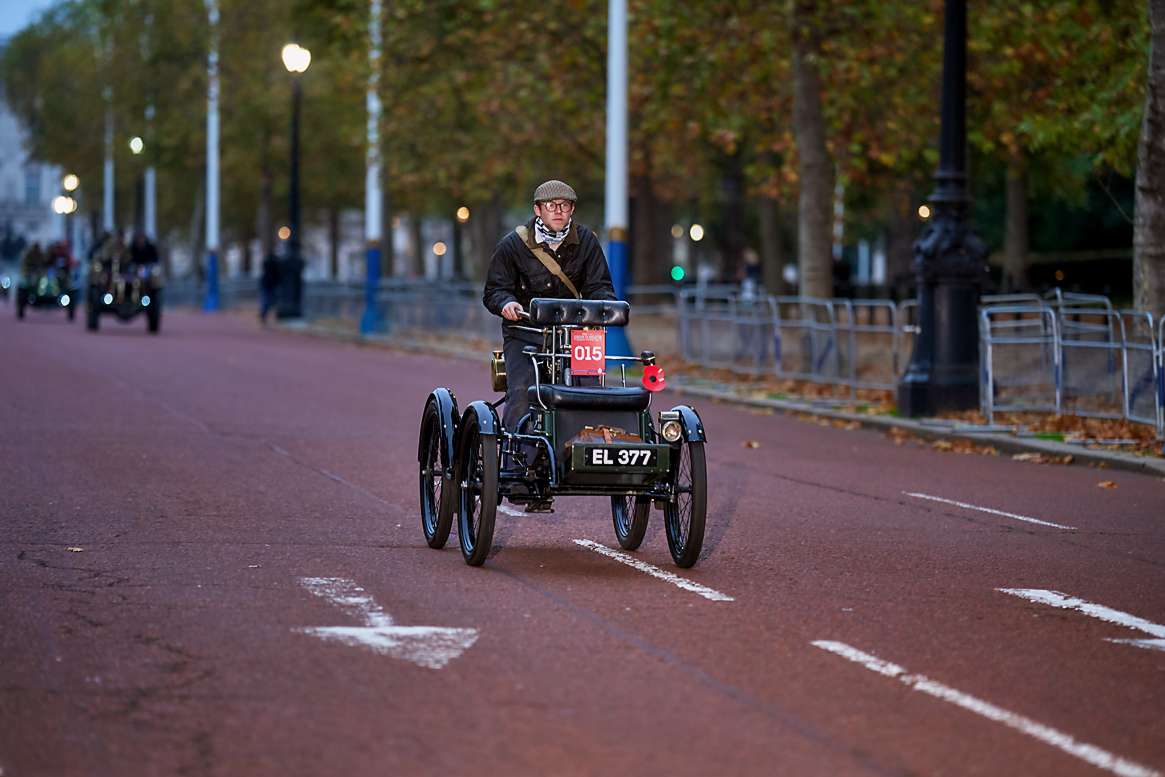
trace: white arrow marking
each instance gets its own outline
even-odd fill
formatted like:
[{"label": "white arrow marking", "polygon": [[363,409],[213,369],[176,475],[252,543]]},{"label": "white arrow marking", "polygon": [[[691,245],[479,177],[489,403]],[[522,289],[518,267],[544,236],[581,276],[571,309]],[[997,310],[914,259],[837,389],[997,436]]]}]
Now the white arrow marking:
[{"label": "white arrow marking", "polygon": [[1154,639],[1126,639],[1108,638],[1106,641],[1165,651],[1165,626],[1147,620],[1127,613],[1051,590],[1039,589],[1017,589],[999,588],[998,591],[1013,595],[1030,601],[1060,608],[1074,610],[1098,619],[1150,634]]},{"label": "white arrow marking", "polygon": [[300,583],[312,593],[331,602],[363,622],[363,627],[304,627],[293,630],[314,635],[326,640],[334,640],[350,646],[365,646],[378,653],[409,661],[426,668],[439,669],[471,647],[478,639],[478,630],[471,628],[453,628],[418,626],[395,626],[391,617],[354,581],[342,578],[301,578]]},{"label": "white arrow marking", "polygon": [[859,664],[872,671],[898,680],[912,689],[945,701],[1021,732],[1095,766],[1125,777],[1161,777],[1158,771],[1118,756],[1051,727],[935,681],[923,675],[907,673],[904,667],[884,660],[842,642],[818,640],[813,645]]}]

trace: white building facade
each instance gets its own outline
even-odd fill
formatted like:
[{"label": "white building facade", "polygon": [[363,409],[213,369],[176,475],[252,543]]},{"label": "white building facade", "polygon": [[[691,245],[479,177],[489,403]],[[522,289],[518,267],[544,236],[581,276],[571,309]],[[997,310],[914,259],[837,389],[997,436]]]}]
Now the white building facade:
[{"label": "white building facade", "polygon": [[53,212],[52,199],[61,193],[61,168],[32,159],[27,152],[27,132],[9,108],[0,90],[0,240],[12,246],[12,241],[23,242],[26,246],[38,241],[43,245],[65,238],[65,218]]}]

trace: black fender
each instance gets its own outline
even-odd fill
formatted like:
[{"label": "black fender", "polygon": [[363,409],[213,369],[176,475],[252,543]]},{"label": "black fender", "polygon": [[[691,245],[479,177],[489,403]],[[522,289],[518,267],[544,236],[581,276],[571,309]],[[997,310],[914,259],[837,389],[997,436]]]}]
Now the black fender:
[{"label": "black fender", "polygon": [[685,439],[689,442],[706,442],[707,438],[702,420],[695,409],[687,405],[677,405],[670,410],[679,414],[680,419],[684,432]]},{"label": "black fender", "polygon": [[460,431],[469,428],[469,424],[474,424],[479,433],[483,435],[492,435],[496,437],[501,435],[502,426],[496,411],[490,404],[482,400],[474,400],[466,409],[462,417]]},{"label": "black fender", "polygon": [[[438,387],[431,392],[426,402],[426,407],[430,404],[435,404],[442,430],[443,445],[442,452],[443,463],[445,467],[450,467],[454,460],[454,453],[460,418],[455,395],[446,388]],[[418,440],[418,462],[424,462],[423,435]]]}]

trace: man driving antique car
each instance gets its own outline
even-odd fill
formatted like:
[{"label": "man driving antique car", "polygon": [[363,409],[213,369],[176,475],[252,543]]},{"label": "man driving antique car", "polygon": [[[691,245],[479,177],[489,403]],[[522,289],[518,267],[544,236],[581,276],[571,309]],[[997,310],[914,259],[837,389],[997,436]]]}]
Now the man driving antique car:
[{"label": "man driving antique car", "polygon": [[532,298],[616,300],[606,259],[598,238],[592,230],[572,220],[578,196],[571,186],[559,180],[549,180],[538,186],[533,195],[533,218],[504,237],[494,249],[487,272],[482,301],[490,312],[501,317],[507,389],[503,424],[508,431],[515,432],[518,423],[529,410],[528,388],[534,384],[534,363],[521,351],[526,345],[542,346],[541,334],[516,329]]}]

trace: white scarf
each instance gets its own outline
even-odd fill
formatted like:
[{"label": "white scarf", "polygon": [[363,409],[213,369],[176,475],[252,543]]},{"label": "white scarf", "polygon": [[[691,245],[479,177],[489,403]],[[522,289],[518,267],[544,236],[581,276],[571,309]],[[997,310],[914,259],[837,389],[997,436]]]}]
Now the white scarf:
[{"label": "white scarf", "polygon": [[535,243],[547,243],[555,247],[563,241],[568,234],[573,223],[573,219],[569,220],[562,230],[556,232],[549,229],[540,217],[536,216],[534,225],[535,237]]}]

